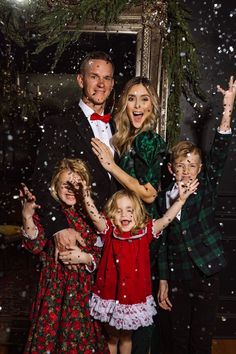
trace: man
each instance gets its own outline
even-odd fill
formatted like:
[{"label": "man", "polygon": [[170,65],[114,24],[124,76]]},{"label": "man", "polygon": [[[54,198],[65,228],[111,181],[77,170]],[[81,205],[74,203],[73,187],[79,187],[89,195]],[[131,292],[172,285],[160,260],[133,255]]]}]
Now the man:
[{"label": "man", "polygon": [[100,210],[108,199],[117,189],[116,183],[113,179],[101,166],[99,161],[92,151],[91,144],[91,138],[96,137],[105,143],[109,145],[109,141],[112,135],[112,128],[108,122],[109,118],[105,117],[107,120],[104,122],[92,116],[94,112],[103,116],[106,102],[113,88],[114,82],[114,66],[109,55],[103,52],[93,52],[86,56],[81,65],[77,80],[79,86],[82,90],[82,97],[79,103],[67,110],[63,110],[59,115],[48,117],[44,124],[44,130],[45,132],[38,150],[38,155],[33,176],[33,188],[37,199],[37,203],[41,205],[40,216],[47,236],[51,236],[60,231],[64,239],[73,234],[74,230],[69,228],[67,221],[58,204],[50,195],[49,186],[56,164],[65,157],[70,158],[79,158],[85,161],[92,175],[92,186],[96,203]]}]

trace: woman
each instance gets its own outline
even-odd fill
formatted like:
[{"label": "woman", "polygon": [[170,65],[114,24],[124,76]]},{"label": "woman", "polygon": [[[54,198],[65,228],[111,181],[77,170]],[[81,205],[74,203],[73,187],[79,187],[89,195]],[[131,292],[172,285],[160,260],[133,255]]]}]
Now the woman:
[{"label": "woman", "polygon": [[127,82],[119,100],[115,117],[116,131],[112,139],[112,143],[120,158],[118,165],[114,160],[113,155],[108,147],[98,139],[94,138],[92,140],[93,151],[97,156],[105,169],[116,178],[118,182],[126,188],[135,192],[143,201],[151,217],[158,217],[156,207],[154,202],[157,195],[160,184],[162,161],[166,154],[166,145],[164,141],[156,131],[157,122],[160,116],[159,101],[154,88],[148,79],[143,77],[136,77]]},{"label": "woman", "polygon": [[[166,154],[166,145],[164,141],[156,131],[157,122],[160,116],[160,107],[158,98],[155,90],[148,79],[143,77],[137,77],[128,81],[121,95],[118,103],[115,117],[116,131],[112,139],[112,143],[119,156],[119,163],[117,164],[109,148],[98,139],[92,138],[92,149],[99,159],[103,167],[124,187],[136,193],[144,203],[144,204],[151,218],[157,218],[158,214],[155,201],[160,185],[162,161]],[[148,327],[140,329],[133,334],[133,353],[138,354],[144,354],[148,353],[150,348],[152,328]],[[157,250],[159,242],[153,241],[150,248],[150,253],[152,273],[152,278],[155,279]],[[156,282],[153,287],[157,286]]]}]

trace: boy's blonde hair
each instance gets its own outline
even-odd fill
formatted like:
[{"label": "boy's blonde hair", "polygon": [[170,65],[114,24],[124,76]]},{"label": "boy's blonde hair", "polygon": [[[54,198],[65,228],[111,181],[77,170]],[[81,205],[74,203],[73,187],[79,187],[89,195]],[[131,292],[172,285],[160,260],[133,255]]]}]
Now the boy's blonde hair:
[{"label": "boy's blonde hair", "polygon": [[128,197],[131,201],[133,208],[133,212],[135,224],[135,227],[131,230],[134,234],[135,232],[136,231],[142,229],[147,224],[149,217],[141,200],[137,194],[131,191],[126,189],[122,189],[115,193],[113,195],[108,201],[105,207],[105,212],[109,219],[114,220],[115,213],[117,212],[117,200],[123,197]]},{"label": "boy's blonde hair", "polygon": [[202,160],[202,154],[200,149],[193,143],[189,141],[180,141],[180,142],[173,146],[171,150],[170,162],[173,164],[176,160],[180,158],[187,158],[190,153],[199,155],[201,162]]},{"label": "boy's blonde hair", "polygon": [[91,179],[89,171],[84,161],[83,161],[79,159],[69,159],[65,158],[59,162],[55,169],[55,171],[52,178],[50,186],[50,190],[52,197],[58,201],[59,201],[58,194],[57,196],[58,187],[58,183],[61,173],[65,171],[70,171],[77,174],[81,177],[81,179],[85,181],[88,186],[92,185],[91,184]]}]

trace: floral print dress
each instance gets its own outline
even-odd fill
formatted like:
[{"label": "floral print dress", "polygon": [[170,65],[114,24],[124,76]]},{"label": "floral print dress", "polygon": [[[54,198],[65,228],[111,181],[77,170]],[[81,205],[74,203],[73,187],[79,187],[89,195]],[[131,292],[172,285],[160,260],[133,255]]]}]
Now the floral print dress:
[{"label": "floral print dress", "polygon": [[[78,265],[77,270],[71,270],[59,262],[55,264],[54,254],[55,248],[53,238],[46,238],[43,229],[37,216],[33,219],[38,228],[39,232],[37,238],[33,240],[26,238],[23,241],[23,246],[31,252],[35,254],[39,254],[42,266],[36,299],[33,305],[31,316],[31,326],[28,339],[24,353],[38,354],[42,353],[53,354],[65,353],[70,354],[100,354],[109,353],[107,345],[101,333],[100,324],[90,317],[89,308],[89,301],[92,285],[93,287],[93,275],[85,265]],[[96,263],[100,256],[100,248],[96,246],[97,236],[75,210],[69,208],[64,210],[71,227],[73,227],[80,232],[87,245],[82,250],[92,254]]]}]

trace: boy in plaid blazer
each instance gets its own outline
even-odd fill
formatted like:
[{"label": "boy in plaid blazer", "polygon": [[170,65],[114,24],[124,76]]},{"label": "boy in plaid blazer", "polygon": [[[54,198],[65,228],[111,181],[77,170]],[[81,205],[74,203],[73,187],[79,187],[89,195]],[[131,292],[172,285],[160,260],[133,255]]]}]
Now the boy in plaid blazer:
[{"label": "boy in plaid blazer", "polygon": [[[227,158],[231,137],[230,125],[236,90],[236,81],[231,77],[229,83],[229,88],[225,92],[219,85],[217,90],[224,95],[224,113],[210,152],[204,160],[199,149],[190,141],[182,141],[173,147],[170,162],[168,166],[169,170],[175,177],[176,181],[189,182],[197,177],[199,181],[199,186],[197,192],[191,196],[175,219],[168,227],[164,233],[158,257],[160,281],[158,296],[159,307],[170,311],[172,342],[173,347],[170,354],[210,354],[212,335],[215,323],[219,291],[219,272],[226,264],[221,241],[222,236],[214,216],[216,193],[219,179],[222,174],[224,165]],[[162,191],[158,196],[159,209],[163,212],[171,205],[178,196],[178,187],[174,181],[166,191]]]}]

